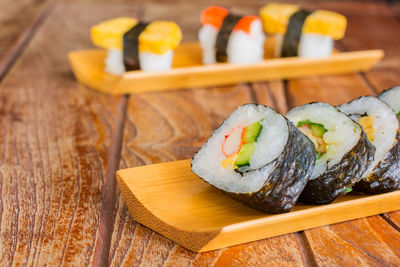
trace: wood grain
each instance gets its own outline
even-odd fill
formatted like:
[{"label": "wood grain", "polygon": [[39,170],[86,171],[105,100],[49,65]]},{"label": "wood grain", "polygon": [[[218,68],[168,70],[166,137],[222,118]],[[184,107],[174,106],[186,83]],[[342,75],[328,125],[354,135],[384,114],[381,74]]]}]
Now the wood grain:
[{"label": "wood grain", "polygon": [[[208,137],[209,135],[236,106],[253,101],[254,92],[246,85],[217,88],[189,91],[132,95],[129,102],[128,113],[124,136],[121,167],[136,166],[146,164],[187,158],[191,156]],[[229,252],[230,248],[221,252],[209,252],[199,255],[191,253],[165,238],[139,225],[133,226],[124,205],[119,208],[112,243],[113,258],[112,265],[140,263],[144,265],[151,264],[169,265],[173,254],[174,263],[179,264],[191,262],[201,265],[217,262],[218,257]],[[283,255],[289,255],[297,265],[302,264],[302,256],[300,250],[287,246],[276,248]],[[145,242],[148,249],[134,247],[139,242]],[[274,262],[261,256],[255,258],[254,262],[263,261]],[[271,241],[263,240],[258,245],[269,247]],[[137,229],[149,231],[146,235],[136,233]],[[292,243],[296,241],[293,235],[286,236]],[[238,258],[246,258],[246,252]],[[169,255],[166,260],[164,252]],[[243,246],[238,250],[244,250]]]},{"label": "wood grain", "polygon": [[388,224],[379,216],[375,216],[352,221],[351,223],[339,224],[327,227],[320,228],[306,232],[307,238],[311,245],[312,250],[319,265],[328,266],[326,265],[334,266],[398,266],[400,261],[399,259],[400,249],[398,245],[400,241],[399,232]]},{"label": "wood grain", "polygon": [[[400,238],[400,233],[379,216],[371,217],[338,224],[331,226],[327,226],[304,231],[306,237],[314,256],[315,261],[320,265],[338,265],[342,266],[369,265],[377,264],[382,266],[395,265],[400,263],[396,250],[395,244],[399,242]],[[289,82],[287,87],[290,106],[292,107],[312,101],[318,101],[327,102],[334,105],[341,104],[359,96],[374,93],[359,74],[343,76],[324,78],[303,79]],[[386,238],[385,241],[366,243],[372,237],[363,238],[371,234],[375,236],[373,240],[377,238]],[[364,226],[360,226],[360,221],[364,222]],[[376,225],[375,227],[367,227],[367,225]],[[368,245],[371,245],[371,250],[368,249]],[[382,251],[375,254],[374,251]],[[369,244],[365,246],[360,246],[363,244]]]},{"label": "wood grain", "polygon": [[[170,97],[190,94],[194,92],[167,93],[144,95],[139,95],[131,98],[128,111],[128,118],[125,130],[121,168],[125,167],[185,158],[197,150],[187,146],[180,142],[178,147],[174,141],[182,132],[190,135],[178,138],[190,143],[193,138],[198,138],[197,146],[206,140],[208,134],[218,125],[218,121],[229,113],[227,108],[224,115],[213,114],[224,109],[228,103],[232,104],[231,110],[241,102],[229,101],[232,96],[226,97],[226,89],[212,89],[216,93],[199,90],[195,94],[201,93],[203,98],[197,96],[186,98],[192,100],[188,105],[179,100],[165,101]],[[162,265],[172,264],[169,259],[175,259],[177,265],[184,264],[191,262],[195,265],[229,264],[248,261],[248,255],[244,251],[252,251],[253,246],[262,246],[277,250],[274,255],[279,255],[275,259],[256,256],[252,258],[255,264],[261,265],[286,263],[285,258],[293,260],[292,265],[314,264],[315,260],[307,258],[307,247],[301,246],[297,239],[291,235],[287,236],[291,242],[285,241],[284,237],[279,237],[275,240],[282,240],[283,245],[277,248],[272,245],[271,239],[263,240],[259,244],[251,243],[238,248],[234,247],[220,251],[203,253],[195,255],[189,252],[185,253],[167,239],[135,223],[129,218],[126,208],[120,198],[116,223],[113,234],[112,265],[126,264],[145,264],[150,262]],[[288,110],[285,98],[285,90],[282,90],[282,83],[278,81],[272,85],[254,84],[248,94],[249,100],[262,102],[268,104],[273,103],[271,96],[277,96],[275,102],[279,104],[281,110]],[[195,8],[187,7],[184,3],[180,3],[179,8],[171,13],[175,18],[181,12],[186,14],[185,19],[188,23],[184,25],[184,31],[190,31],[194,20],[189,11]],[[375,12],[372,4],[367,3],[367,9],[360,11],[361,4],[349,5],[343,4],[347,10],[359,14],[367,10],[367,14]],[[209,124],[208,129],[203,131],[182,129],[183,125],[194,125],[194,123]],[[155,18],[160,18],[166,14],[158,3],[145,4],[146,8],[152,4],[157,10],[151,12]],[[190,110],[196,110],[195,116],[191,115],[186,118],[181,114]],[[197,105],[193,104],[193,100],[203,102],[208,104]],[[348,99],[362,92],[350,92]],[[337,82],[334,77],[329,83],[333,84]],[[152,18],[149,13],[145,7],[146,14]],[[194,35],[186,40],[191,40],[196,36]],[[163,99],[158,101],[154,97],[159,97]],[[155,136],[151,132],[161,133]],[[148,116],[144,115],[147,108]],[[170,108],[165,102],[170,102]],[[292,245],[297,243],[297,249]],[[344,84],[352,84],[345,81]],[[343,90],[343,94],[349,93]],[[115,244],[118,239],[119,245]],[[165,99],[165,94],[169,96]]]},{"label": "wood grain", "polygon": [[191,170],[190,159],[124,169],[117,171],[117,181],[123,197],[133,219],[192,251],[199,252],[209,251],[303,230],[391,211],[398,209],[397,203],[400,199],[400,192],[394,192],[372,196],[365,196],[350,194],[343,196],[331,204],[318,206],[296,204],[291,212],[283,214],[266,214],[250,208],[236,201],[207,183],[198,178]]},{"label": "wood grain", "polygon": [[[265,2],[260,0],[238,1],[207,0],[197,3],[180,0],[143,0],[132,5],[131,1],[120,0],[118,5],[111,5],[106,1],[79,0],[65,1],[66,5],[55,5],[55,10],[49,9],[50,16],[37,16],[46,4],[45,0],[26,0],[18,1],[0,0],[0,18],[8,21],[0,32],[0,46],[9,47],[4,50],[0,49],[0,60],[9,66],[33,35],[27,47],[0,86],[0,240],[0,256],[2,264],[51,265],[87,265],[92,263],[95,243],[106,251],[111,242],[110,256],[112,265],[130,264],[134,266],[154,264],[172,266],[186,265],[201,266],[251,263],[255,265],[315,265],[315,261],[322,265],[368,263],[376,265],[398,265],[398,235],[393,229],[399,230],[399,217],[397,212],[357,221],[358,225],[338,224],[336,228],[324,228],[319,231],[283,236],[217,251],[198,254],[190,252],[135,222],[131,219],[121,198],[114,199],[110,204],[116,206],[115,224],[113,210],[103,213],[104,220],[115,225],[104,231],[112,231],[112,242],[105,239],[103,245],[96,241],[107,236],[99,232],[104,193],[113,200],[112,187],[102,190],[107,182],[106,169],[111,170],[118,157],[109,148],[113,142],[118,144],[119,121],[123,119],[119,113],[124,108],[120,98],[102,96],[76,84],[69,70],[65,56],[68,51],[91,47],[88,32],[90,26],[104,19],[119,15],[137,16],[136,7],[145,13],[145,19],[172,18],[183,26],[186,40],[194,40],[197,34],[198,15],[203,7],[210,4],[229,6],[238,12],[255,13]],[[305,85],[328,84],[336,91],[335,82],[349,89],[355,88],[346,77],[336,76],[327,81],[309,80],[289,90],[282,90],[282,82],[254,85],[243,85],[188,92],[141,95],[130,100],[124,135],[124,147],[121,168],[189,157],[218,125],[226,115],[238,105],[245,102],[275,103],[280,111],[287,109],[285,94],[298,93]],[[360,78],[355,76],[349,79],[369,90],[379,91],[399,82],[398,51],[398,35],[393,33],[399,20],[398,12],[387,7],[384,1],[340,1],[308,1],[306,7],[331,9],[350,15],[348,36],[353,38],[350,43],[342,42],[349,49],[384,48],[390,55],[376,68]],[[362,92],[357,91],[338,90],[346,100]],[[309,90],[310,99],[323,99],[323,92]],[[328,255],[325,247],[344,252]],[[330,239],[349,249],[345,251],[333,244]],[[70,2],[85,2],[89,4],[69,5]],[[361,233],[361,241],[353,239],[360,238],[354,231]],[[381,41],[372,40],[375,33]],[[371,248],[364,245],[373,240]],[[154,136],[153,128],[161,134]],[[297,102],[307,102],[306,97]],[[103,230],[108,223],[102,222]]]},{"label": "wood grain", "polygon": [[[390,221],[383,220],[379,215],[371,217],[305,231],[304,233],[317,265],[338,265],[343,266],[366,265],[395,266],[399,264],[398,247],[400,235],[398,229],[394,227]],[[383,82],[389,76],[379,76],[375,74],[384,72],[385,68],[393,70],[393,60],[387,56],[377,67],[366,74],[342,75],[331,77],[317,77],[310,79],[305,79],[289,81],[287,89],[289,106],[292,107],[314,101],[322,101],[337,105],[362,95],[373,95],[380,90]],[[346,36],[342,42],[344,48],[353,50],[375,47],[383,47],[385,52],[393,57],[397,57],[393,41],[387,37],[394,35],[394,25],[397,24],[388,17],[377,14],[374,16],[348,15],[349,27]],[[374,32],[380,28],[379,38],[369,39],[367,35],[371,36],[370,31]],[[398,212],[393,212],[388,219],[396,216]],[[379,84],[378,89],[372,84]],[[378,22],[379,26],[371,25]],[[399,78],[393,76],[393,81]],[[384,13],[388,13],[388,9]]]},{"label": "wood grain", "polygon": [[106,166],[112,159],[108,158],[108,149],[120,119],[118,113],[119,98],[104,96],[81,86],[74,81],[68,65],[66,55],[69,50],[91,46],[88,35],[89,27],[105,17],[117,14],[134,12],[134,8],[117,8],[110,11],[107,6],[99,7],[75,5],[58,5],[40,28],[13,68],[3,81],[0,88],[0,127],[1,131],[0,140],[0,197],[0,257],[3,265],[88,265],[92,262],[95,242],[98,237],[103,187]]},{"label": "wood grain", "polygon": [[[367,49],[372,49],[375,47],[379,47],[385,51],[385,56],[383,60],[376,65],[376,67],[366,73],[365,77],[377,91],[380,91],[400,84],[400,52],[399,48],[400,39],[400,35],[398,34],[400,26],[400,20],[392,16],[382,16],[379,14],[372,16],[348,16],[349,24],[346,36],[342,42],[343,46],[348,50]],[[385,13],[391,12],[390,7],[386,6],[387,11],[381,11]]]},{"label": "wood grain", "polygon": [[0,23],[1,27],[0,36],[0,79],[4,76],[6,71],[10,68],[13,62],[43,20],[48,14],[50,12],[52,0],[22,0],[18,1],[6,0],[0,0]]}]

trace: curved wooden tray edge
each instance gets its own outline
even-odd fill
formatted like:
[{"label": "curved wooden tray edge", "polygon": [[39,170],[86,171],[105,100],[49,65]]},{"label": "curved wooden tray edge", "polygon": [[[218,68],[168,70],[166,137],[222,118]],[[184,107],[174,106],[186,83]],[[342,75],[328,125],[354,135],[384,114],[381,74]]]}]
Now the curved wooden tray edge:
[{"label": "curved wooden tray edge", "polygon": [[[400,191],[371,196],[361,195],[347,195],[340,198],[333,203],[327,205],[315,206],[297,204],[292,212],[281,214],[265,214],[246,207],[211,187],[193,174],[190,169],[190,160],[177,161],[143,166],[121,170],[117,171],[117,179],[124,199],[133,219],[185,247],[196,252],[208,251],[280,235],[309,229],[325,225],[351,220],[387,212],[398,210],[400,201]],[[205,194],[199,194],[199,187],[206,189],[210,191]],[[182,200],[187,201],[188,205],[180,205]],[[190,219],[179,220],[186,214]],[[162,203],[154,198],[163,198]],[[191,201],[194,197],[197,201]],[[181,198],[182,194],[187,196]]]},{"label": "curved wooden tray edge", "polygon": [[[249,64],[232,64],[222,63],[211,65],[201,65],[195,60],[176,55],[184,61],[175,65],[186,67],[177,67],[167,71],[157,72],[131,71],[125,73],[121,76],[112,75],[104,72],[104,60],[107,51],[96,49],[89,50],[73,51],[68,54],[71,67],[78,81],[87,86],[102,92],[114,95],[183,89],[197,87],[226,85],[243,82],[250,82],[297,78],[317,75],[340,74],[369,70],[384,56],[383,50],[371,50],[334,53],[330,58],[316,59],[306,59],[295,57],[287,58],[267,59],[259,63]],[[190,45],[187,49],[181,49],[187,53],[190,49]]]},{"label": "curved wooden tray edge", "polygon": [[216,249],[214,248],[209,249],[207,245],[219,234],[219,230],[213,230],[198,232],[190,231],[173,226],[159,218],[153,212],[137,199],[123,178],[122,179],[117,171],[117,181],[123,198],[127,206],[131,216],[134,220],[151,229],[171,240],[194,252],[201,252]]}]

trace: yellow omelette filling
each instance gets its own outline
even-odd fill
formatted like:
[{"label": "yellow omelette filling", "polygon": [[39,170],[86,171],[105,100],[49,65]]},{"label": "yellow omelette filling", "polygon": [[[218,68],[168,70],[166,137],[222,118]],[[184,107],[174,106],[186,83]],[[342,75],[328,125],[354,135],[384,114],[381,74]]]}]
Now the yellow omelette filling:
[{"label": "yellow omelette filling", "polygon": [[179,44],[182,38],[182,34],[180,29],[178,25],[174,22],[162,21],[157,21],[150,23],[140,35],[139,38],[139,52],[147,52],[159,54],[163,54],[170,50],[175,49]]},{"label": "yellow omelette filling", "polygon": [[370,116],[363,116],[365,117],[361,117],[358,122],[362,127],[364,131],[367,135],[368,139],[372,142],[373,142],[375,138],[375,134],[374,123],[373,118]]},{"label": "yellow omelette filling", "polygon": [[107,20],[96,25],[91,28],[91,34],[92,42],[97,46],[106,49],[115,49],[122,50],[123,40],[123,35],[129,30],[136,25],[138,21],[136,19],[125,17],[118,18]]},{"label": "yellow omelette filling", "polygon": [[[149,24],[139,36],[139,52],[148,52],[158,54],[165,54],[167,51],[175,49],[179,44],[182,38],[182,34],[178,25],[174,22],[162,21],[156,21]],[[106,49],[115,49],[122,50],[123,44],[123,35],[138,23],[137,19],[122,17],[120,18],[111,19],[100,23],[92,27],[91,32],[91,37],[94,44],[99,47]]]},{"label": "yellow omelette filling", "polygon": [[[324,10],[316,10],[306,18],[302,29],[302,33],[310,33],[330,36],[335,40],[343,38],[347,24],[346,17],[338,13]],[[285,4],[271,3],[264,6],[260,11],[260,16],[263,23],[264,31],[269,34],[284,34],[288,25],[291,16],[301,8],[297,5],[293,4]]]},{"label": "yellow omelette filling", "polygon": [[263,25],[264,31],[269,34],[285,34],[286,30],[289,19],[292,14],[299,10],[299,6],[294,4],[285,4],[271,3],[264,6],[260,11],[260,15]]},{"label": "yellow omelette filling", "polygon": [[228,157],[221,161],[221,164],[223,168],[225,168],[229,166],[233,169],[235,169],[235,162],[238,156],[238,153],[236,153]]}]

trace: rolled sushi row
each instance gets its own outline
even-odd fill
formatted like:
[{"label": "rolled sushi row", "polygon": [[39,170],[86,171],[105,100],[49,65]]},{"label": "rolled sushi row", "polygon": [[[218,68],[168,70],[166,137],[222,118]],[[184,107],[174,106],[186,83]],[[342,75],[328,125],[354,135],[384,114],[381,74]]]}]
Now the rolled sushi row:
[{"label": "rolled sushi row", "polygon": [[[209,6],[201,14],[201,26],[198,36],[202,51],[202,64],[213,64],[218,62],[239,63],[254,63],[262,61],[264,56],[264,48],[265,34],[276,36],[275,53],[277,57],[299,56],[304,57],[327,57],[331,55],[333,47],[333,41],[343,37],[346,26],[346,18],[339,14],[325,10],[309,11],[292,4],[279,4],[269,3],[260,10],[260,16],[244,16],[232,13],[226,8],[215,6]],[[182,38],[181,30],[176,23],[169,21],[159,21],[147,22],[139,21],[133,18],[121,17],[102,22],[92,27],[91,32],[92,41],[97,46],[107,50],[107,57],[105,61],[105,69],[108,73],[119,75],[131,70],[161,71],[170,69],[172,65],[174,50],[179,44]]]},{"label": "rolled sushi row", "polygon": [[400,86],[383,92],[379,97],[367,96],[356,99],[348,103],[335,107],[325,103],[312,103],[297,107],[289,111],[285,116],[266,106],[254,104],[247,104],[239,107],[226,119],[194,156],[192,160],[192,171],[204,181],[221,190],[233,198],[255,209],[270,213],[280,213],[290,211],[298,200],[307,204],[326,204],[353,190],[369,194],[384,193],[400,189],[400,165],[399,122],[396,114],[400,113]]}]

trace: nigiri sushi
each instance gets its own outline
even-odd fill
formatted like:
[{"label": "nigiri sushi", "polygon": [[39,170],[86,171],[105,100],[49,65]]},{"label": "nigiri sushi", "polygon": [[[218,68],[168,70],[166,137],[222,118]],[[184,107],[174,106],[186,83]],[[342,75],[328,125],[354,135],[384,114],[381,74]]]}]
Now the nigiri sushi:
[{"label": "nigiri sushi", "polygon": [[242,63],[252,63],[262,61],[264,53],[264,44],[265,36],[263,32],[261,20],[256,16],[242,16],[230,13],[227,9],[216,6],[209,6],[202,12],[201,19],[202,26],[199,32],[199,40],[203,51],[202,56],[203,64],[213,64],[217,62]]},{"label": "nigiri sushi", "polygon": [[338,40],[344,37],[347,22],[346,17],[340,14],[334,12],[323,10],[312,11],[301,9],[298,5],[292,4],[269,3],[260,10],[260,15],[263,25],[264,31],[268,34],[275,35],[276,43],[274,51],[276,57],[287,57],[298,56],[308,58],[322,58],[329,57],[332,53],[334,44],[334,40]]},{"label": "nigiri sushi", "polygon": [[182,38],[182,34],[178,25],[173,22],[165,21],[156,21],[148,23],[141,22],[132,18],[121,17],[102,22],[92,27],[91,32],[92,41],[95,45],[108,50],[108,55],[105,61],[105,70],[110,73],[120,75],[126,71],[133,70],[158,71],[167,70],[171,68],[173,56],[173,51],[179,44]]}]

